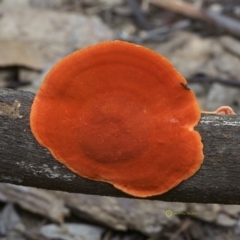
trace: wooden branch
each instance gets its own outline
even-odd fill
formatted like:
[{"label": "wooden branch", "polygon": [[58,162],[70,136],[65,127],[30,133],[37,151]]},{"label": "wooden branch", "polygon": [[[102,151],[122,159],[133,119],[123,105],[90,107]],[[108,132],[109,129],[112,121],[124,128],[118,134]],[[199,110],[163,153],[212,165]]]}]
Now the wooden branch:
[{"label": "wooden branch", "polygon": [[208,10],[196,8],[191,4],[186,3],[181,1],[171,0],[150,0],[150,3],[154,4],[160,7],[186,16],[194,19],[198,19],[214,25],[225,30],[226,31],[230,34],[236,37],[240,37],[240,22],[236,19],[217,13]]},{"label": "wooden branch", "polygon": [[[79,193],[102,195],[118,197],[130,197],[106,183],[98,182],[85,179],[78,176],[73,173],[54,159],[48,151],[37,143],[30,130],[29,123],[29,114],[34,95],[29,92],[0,89],[0,182],[10,183],[20,185]],[[240,115],[203,115],[199,124],[195,129],[200,132],[203,139],[205,159],[201,169],[191,178],[183,182],[172,190],[165,194],[148,199],[169,201],[188,202],[211,203],[240,204]]]}]

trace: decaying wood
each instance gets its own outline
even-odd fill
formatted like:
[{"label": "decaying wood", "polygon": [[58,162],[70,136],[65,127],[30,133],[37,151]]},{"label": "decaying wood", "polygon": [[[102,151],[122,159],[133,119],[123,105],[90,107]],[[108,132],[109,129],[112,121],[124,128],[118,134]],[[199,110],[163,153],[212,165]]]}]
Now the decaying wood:
[{"label": "decaying wood", "polygon": [[0,183],[0,202],[9,203],[13,203],[28,211],[42,216],[54,222],[62,223],[65,217],[69,215],[69,210],[65,205],[64,207],[64,202],[62,198],[56,195],[50,191],[39,189],[27,187],[10,184],[6,184]]},{"label": "decaying wood", "polygon": [[[78,176],[73,173],[54,159],[51,155],[48,150],[42,147],[37,143],[30,130],[29,123],[29,114],[34,95],[29,92],[17,91],[6,89],[0,89],[0,182],[12,183],[14,184],[56,190],[80,193],[120,197],[130,197],[106,183],[98,182],[85,179]],[[225,116],[221,115],[203,115],[199,124],[195,129],[200,132],[204,146],[204,153],[205,157],[204,162],[200,170],[191,178],[183,182],[172,190],[165,194],[148,199],[157,200],[187,202],[212,203],[240,204],[240,146],[239,142],[240,134],[240,115]]]}]

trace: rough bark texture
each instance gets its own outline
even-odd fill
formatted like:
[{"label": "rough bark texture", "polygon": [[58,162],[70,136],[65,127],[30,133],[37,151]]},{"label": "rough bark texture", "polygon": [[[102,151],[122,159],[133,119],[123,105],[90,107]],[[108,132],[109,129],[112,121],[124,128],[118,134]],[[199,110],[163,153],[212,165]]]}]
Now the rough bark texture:
[{"label": "rough bark texture", "polygon": [[[17,91],[6,89],[0,89],[0,182],[12,183],[14,184],[54,190],[58,190],[70,192],[101,195],[119,197],[130,197],[108,184],[89,180],[79,177],[55,160],[51,155],[48,150],[42,147],[37,143],[30,130],[29,123],[29,114],[34,95],[29,92]],[[191,178],[183,182],[172,190],[165,194],[159,196],[148,198],[154,200],[158,200],[184,202],[214,203],[236,204],[240,204],[240,115],[225,116],[221,115],[203,115],[199,124],[195,129],[200,132],[202,137],[204,146],[204,162],[200,170]]]}]

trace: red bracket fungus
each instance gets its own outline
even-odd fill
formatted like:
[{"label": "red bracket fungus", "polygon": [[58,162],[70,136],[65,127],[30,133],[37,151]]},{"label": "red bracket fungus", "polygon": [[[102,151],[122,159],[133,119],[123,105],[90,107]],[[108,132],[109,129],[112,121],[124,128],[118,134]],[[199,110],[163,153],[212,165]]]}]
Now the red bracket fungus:
[{"label": "red bracket fungus", "polygon": [[198,103],[193,92],[188,89],[186,80],[182,77],[164,57],[146,48],[121,41],[105,42],[77,51],[58,62],[47,75],[34,100],[31,112],[30,120],[32,132],[40,144],[49,149],[55,158],[74,172],[85,178],[111,183],[117,188],[131,195],[142,197],[163,194],[194,174],[201,166],[203,159],[201,136],[193,129],[199,121],[201,114]]},{"label": "red bracket fungus", "polygon": [[204,111],[202,111],[202,113],[209,114],[226,115],[234,115],[236,114],[232,108],[228,106],[222,106],[220,107],[216,110],[212,112]]}]

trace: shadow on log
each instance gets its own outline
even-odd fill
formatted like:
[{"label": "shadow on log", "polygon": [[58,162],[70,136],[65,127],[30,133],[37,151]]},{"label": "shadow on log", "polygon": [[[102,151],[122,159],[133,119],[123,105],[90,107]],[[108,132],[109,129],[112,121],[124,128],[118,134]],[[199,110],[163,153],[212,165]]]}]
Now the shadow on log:
[{"label": "shadow on log", "polygon": [[[133,198],[116,189],[109,184],[85,179],[76,175],[62,165],[52,157],[48,150],[39,145],[31,133],[29,123],[29,114],[34,97],[34,93],[5,89],[0,89],[0,182],[10,183],[14,184],[54,190],[108,196]],[[202,137],[204,146],[204,162],[200,170],[192,177],[182,183],[170,191],[162,195],[149,198],[147,199],[157,200],[183,202],[213,203],[234,204],[240,204],[240,115],[203,115],[199,124],[195,129],[200,132]]]}]

